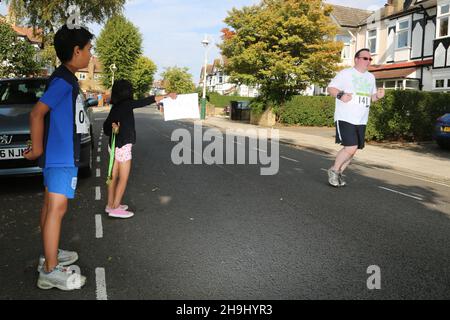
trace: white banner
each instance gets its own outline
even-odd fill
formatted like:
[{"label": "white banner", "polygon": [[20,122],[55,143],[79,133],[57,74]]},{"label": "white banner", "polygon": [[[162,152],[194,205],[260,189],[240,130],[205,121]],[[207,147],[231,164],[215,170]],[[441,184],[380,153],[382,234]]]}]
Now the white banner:
[{"label": "white banner", "polygon": [[163,99],[162,101],[164,109],[164,115],[165,121],[168,121],[184,119],[200,119],[199,105],[199,101],[198,92],[193,94],[186,94],[178,95],[176,100],[169,98]]}]

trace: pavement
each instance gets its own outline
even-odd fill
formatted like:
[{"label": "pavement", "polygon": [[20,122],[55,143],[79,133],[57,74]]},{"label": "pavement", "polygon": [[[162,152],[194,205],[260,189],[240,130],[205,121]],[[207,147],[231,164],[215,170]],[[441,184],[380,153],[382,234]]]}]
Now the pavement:
[{"label": "pavement", "polygon": [[[389,143],[379,144],[371,143],[367,144],[364,150],[360,151],[356,154],[354,162],[359,164],[377,167],[380,169],[400,171],[405,174],[450,186],[450,150],[442,150],[433,142],[419,144],[413,143]],[[280,138],[280,142],[286,144],[328,154],[333,156],[342,148],[335,141],[335,128],[307,127],[287,127],[278,125],[272,128],[279,130]],[[249,124],[236,121],[232,121],[224,117],[217,116],[215,117],[208,117],[203,123],[224,130],[229,129],[233,130],[242,129],[256,129],[264,127]]]}]

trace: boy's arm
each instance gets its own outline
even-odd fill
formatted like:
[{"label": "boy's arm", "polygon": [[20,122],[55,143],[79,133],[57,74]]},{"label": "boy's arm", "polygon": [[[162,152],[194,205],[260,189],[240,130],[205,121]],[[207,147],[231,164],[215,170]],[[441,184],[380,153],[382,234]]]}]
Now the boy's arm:
[{"label": "boy's arm", "polygon": [[43,152],[44,125],[44,119],[46,115],[50,109],[47,105],[39,101],[33,108],[30,114],[30,126],[32,146],[30,150],[28,150],[24,153],[24,157],[29,160],[35,160],[41,156]]}]

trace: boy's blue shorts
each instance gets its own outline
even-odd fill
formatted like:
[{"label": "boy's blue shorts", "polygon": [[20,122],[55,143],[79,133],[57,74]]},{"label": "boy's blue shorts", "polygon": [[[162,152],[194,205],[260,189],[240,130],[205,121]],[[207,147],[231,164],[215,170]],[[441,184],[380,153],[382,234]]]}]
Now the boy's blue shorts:
[{"label": "boy's blue shorts", "polygon": [[44,181],[44,185],[48,190],[48,192],[53,193],[60,194],[65,196],[69,199],[74,199],[77,184],[77,180],[78,168],[74,167],[52,167],[48,168],[44,168],[43,171]]}]

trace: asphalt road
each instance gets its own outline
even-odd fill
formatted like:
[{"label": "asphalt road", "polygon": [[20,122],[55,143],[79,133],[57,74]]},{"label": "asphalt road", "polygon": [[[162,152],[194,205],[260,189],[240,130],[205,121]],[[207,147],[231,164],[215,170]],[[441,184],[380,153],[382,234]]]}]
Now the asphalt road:
[{"label": "asphalt road", "polygon": [[[327,186],[326,170],[333,161],[325,155],[280,144],[279,174],[272,176],[260,176],[261,165],[174,165],[170,154],[177,143],[170,140],[175,129],[180,128],[193,132],[193,124],[188,121],[164,122],[161,115],[152,107],[136,111],[137,143],[134,149],[133,167],[124,202],[137,214],[130,220],[111,220],[104,212],[106,198],[107,138],[99,136],[105,114],[95,113],[95,152],[100,158],[92,177],[80,180],[76,199],[70,203],[63,227],[61,248],[78,251],[80,259],[77,263],[88,279],[84,289],[68,293],[55,290],[43,291],[36,288],[36,266],[41,247],[38,224],[43,192],[42,177],[0,178],[0,299],[226,299],[450,299],[450,187],[406,176],[400,173],[354,164],[347,174],[348,187],[336,189]],[[368,290],[368,267],[376,265],[381,269],[381,290]]]}]

